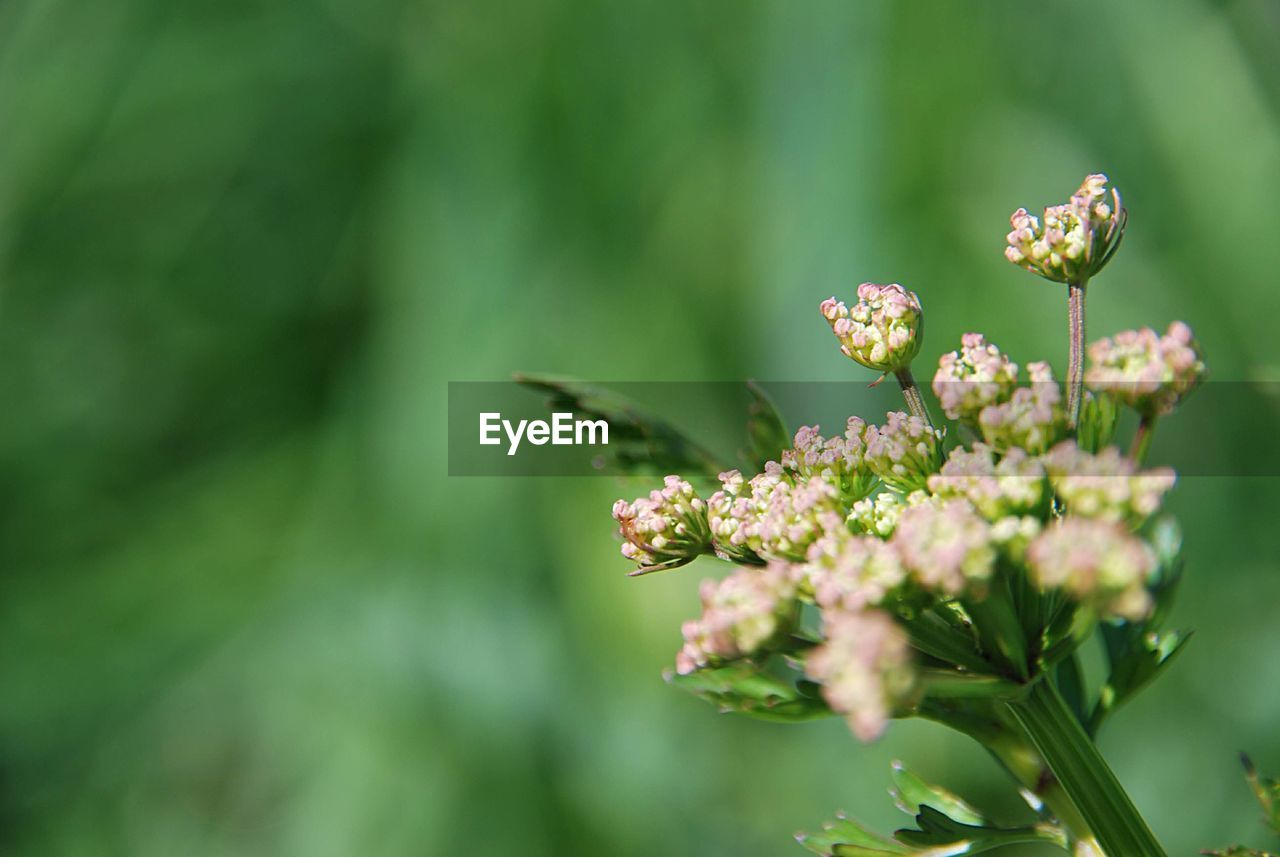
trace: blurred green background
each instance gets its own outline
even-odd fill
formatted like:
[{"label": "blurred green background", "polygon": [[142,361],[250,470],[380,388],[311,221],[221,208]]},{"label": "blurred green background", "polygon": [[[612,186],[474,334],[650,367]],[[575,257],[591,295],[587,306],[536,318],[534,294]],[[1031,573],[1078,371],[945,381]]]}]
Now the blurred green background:
[{"label": "blurred green background", "polygon": [[[888,828],[901,820],[884,791],[896,756],[990,808],[1016,811],[1017,799],[979,748],[928,723],[897,723],[878,745],[858,746],[838,721],[791,728],[726,717],[661,683],[707,565],[631,582],[610,533],[609,502],[635,488],[604,479],[446,478],[446,383],[539,369],[605,380],[841,379],[851,377],[815,307],[863,280],[900,281],[922,294],[930,321],[921,367],[979,328],[1021,361],[1063,355],[1063,296],[1002,260],[1009,211],[1064,200],[1089,170],[1109,172],[1132,213],[1126,247],[1090,291],[1091,334],[1186,317],[1197,329],[1218,380],[1280,379],[1280,244],[1271,233],[1280,174],[1280,6],[1270,0],[1031,3],[525,0],[521,2],[9,0],[0,10],[0,853],[16,855],[801,855],[788,836],[845,808]],[[1275,479],[1186,478],[1171,504],[1184,520],[1190,575],[1174,620],[1200,630],[1181,662],[1107,728],[1102,748],[1172,854],[1244,839],[1266,845],[1234,755],[1247,747],[1265,770],[1280,771],[1280,560]],[[1161,444],[1225,444],[1245,474],[1254,450],[1274,442],[1275,409],[1241,425],[1165,431]]]}]

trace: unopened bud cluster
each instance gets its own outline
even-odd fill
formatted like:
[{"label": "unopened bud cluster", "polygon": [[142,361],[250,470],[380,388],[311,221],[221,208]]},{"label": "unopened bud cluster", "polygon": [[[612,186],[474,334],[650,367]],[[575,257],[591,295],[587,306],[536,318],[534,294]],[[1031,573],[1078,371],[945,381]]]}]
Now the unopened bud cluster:
[{"label": "unopened bud cluster", "polygon": [[842,352],[862,365],[879,372],[892,372],[906,367],[918,353],[923,337],[921,304],[916,294],[897,284],[883,285],[864,283],[857,288],[858,301],[851,307],[833,297],[823,302],[820,309],[840,343]]},{"label": "unopened bud cluster", "polygon": [[622,554],[643,567],[688,561],[711,550],[711,536],[706,515],[706,504],[698,496],[689,482],[677,476],[666,476],[664,487],[632,502],[617,500],[612,511],[623,539]]},{"label": "unopened bud cluster", "polygon": [[1124,231],[1124,214],[1118,191],[1112,189],[1108,192],[1106,175],[1089,175],[1067,203],[1046,207],[1041,219],[1020,208],[1010,217],[1011,230],[1007,236],[1006,259],[1020,267],[1056,282],[1077,282],[1085,280],[1102,269],[1116,249]]}]

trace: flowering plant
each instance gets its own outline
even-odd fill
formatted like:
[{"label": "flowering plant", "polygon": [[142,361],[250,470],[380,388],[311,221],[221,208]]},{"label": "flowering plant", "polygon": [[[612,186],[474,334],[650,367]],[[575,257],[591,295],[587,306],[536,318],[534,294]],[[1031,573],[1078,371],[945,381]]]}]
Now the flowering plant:
[{"label": "flowering plant", "polygon": [[[1035,217],[1020,209],[1012,215],[1006,257],[1021,268],[1068,287],[1069,365],[1064,392],[1046,362],[1018,365],[980,333],[970,333],[940,360],[930,386],[950,424],[937,425],[909,367],[922,346],[924,313],[919,296],[899,285],[861,284],[851,306],[833,296],[819,306],[845,356],[900,383],[907,407],[873,424],[851,415],[842,432],[826,437],[816,425],[788,434],[780,416],[758,388],[750,429],[759,472],[722,471],[715,489],[700,495],[689,480],[673,475],[648,497],[614,504],[623,553],[639,575],[675,568],[706,554],[734,563],[728,575],[701,586],[702,615],[683,626],[684,642],[668,680],[727,710],[784,722],[841,715],[859,740],[874,741],[895,718],[924,717],[972,736],[999,760],[1039,818],[1029,826],[998,825],[956,796],[894,765],[895,797],[916,825],[885,837],[842,815],[820,833],[798,837],[814,853],[847,857],[972,854],[1017,842],[1048,842],[1078,856],[1164,857],[1165,852],[1094,745],[1093,738],[1111,715],[1169,666],[1190,635],[1164,627],[1181,573],[1178,526],[1160,510],[1177,477],[1170,468],[1143,466],[1157,418],[1170,415],[1205,376],[1206,366],[1188,325],[1176,321],[1163,336],[1147,328],[1103,338],[1084,349],[1085,285],[1114,257],[1128,216],[1104,175],[1090,175],[1070,200]],[[1086,694],[1077,652],[1094,635],[1101,636],[1110,671],[1099,693]],[[1121,409],[1136,410],[1140,421],[1127,453],[1114,444]],[[701,468],[707,460],[659,443],[649,459]],[[1254,775],[1255,790],[1277,802]]]}]

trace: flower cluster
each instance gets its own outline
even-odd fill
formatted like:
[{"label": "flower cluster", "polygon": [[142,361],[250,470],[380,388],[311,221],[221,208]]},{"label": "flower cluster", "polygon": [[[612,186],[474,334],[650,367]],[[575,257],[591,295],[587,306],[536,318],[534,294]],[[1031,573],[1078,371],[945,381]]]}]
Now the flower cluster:
[{"label": "flower cluster", "polygon": [[1018,366],[979,333],[965,333],[962,338],[961,348],[942,356],[932,384],[932,388],[948,418],[976,424],[980,413],[988,406],[1007,401],[1018,382]]},{"label": "flower cluster", "polygon": [[979,415],[979,426],[985,442],[1001,452],[1017,448],[1036,453],[1045,451],[1066,433],[1066,415],[1062,405],[1061,390],[1047,363],[1034,362],[1027,365],[1031,385],[1015,389],[1007,400],[983,408]]},{"label": "flower cluster", "polygon": [[1054,522],[1026,547],[1026,560],[1033,579],[1042,587],[1063,589],[1076,598],[1091,605],[1103,615],[1139,620],[1150,611],[1151,597],[1146,586],[1156,568],[1156,559],[1153,551],[1144,541],[1128,533],[1122,525],[1114,522],[1070,516]]},{"label": "flower cluster", "polygon": [[930,474],[937,471],[941,464],[943,433],[917,416],[910,416],[904,412],[888,413],[884,426],[867,426],[865,437],[866,446],[865,461],[870,470],[889,486],[905,493],[924,488]]},{"label": "flower cluster", "polygon": [[903,583],[906,575],[896,546],[880,538],[867,535],[851,535],[836,531],[816,542],[810,550],[807,564],[803,572],[819,606],[826,610],[839,609],[859,610],[865,607],[879,605],[888,593]]},{"label": "flower cluster", "polygon": [[703,611],[699,619],[686,622],[682,630],[685,643],[677,657],[677,672],[687,674],[699,668],[752,654],[772,639],[785,632],[794,624],[797,609],[795,576],[787,565],[779,563],[761,569],[741,570],[719,581],[705,580],[700,589]]},{"label": "flower cluster", "polygon": [[820,474],[797,478],[776,462],[768,462],[764,472],[745,482],[738,470],[721,474],[722,489],[711,496],[709,502],[712,527],[717,539],[731,550],[747,550],[767,559],[802,561],[810,544],[828,530],[841,525],[844,517],[840,504],[840,494],[833,482]]},{"label": "flower cluster", "polygon": [[[833,712],[844,715],[857,736],[868,740],[880,734],[889,718],[924,711],[924,700],[950,692],[970,700],[996,688],[1031,684],[1080,644],[1082,630],[1098,619],[1139,623],[1152,614],[1158,562],[1145,530],[1176,480],[1171,469],[1140,469],[1141,445],[1129,456],[1110,446],[1118,403],[1129,404],[1145,417],[1167,413],[1200,381],[1205,366],[1188,327],[1175,323],[1163,337],[1147,329],[1106,338],[1089,348],[1096,415],[1070,420],[1064,400],[1083,401],[1083,288],[1070,289],[1072,346],[1066,396],[1047,362],[1016,363],[980,333],[966,333],[957,349],[941,357],[931,386],[945,413],[958,427],[936,427],[907,366],[920,349],[923,317],[918,296],[897,285],[862,284],[853,307],[831,298],[820,307],[846,355],[874,370],[895,373],[910,410],[890,412],[879,426],[850,416],[841,433],[825,438],[816,425],[800,427],[791,444],[752,476],[731,469],[720,474],[720,487],[703,504],[687,481],[669,476],[663,489],[613,510],[625,541],[622,553],[647,568],[677,566],[709,552],[743,566],[720,581],[702,584],[703,615],[684,625],[678,672],[713,670],[687,683],[723,700],[734,691],[769,708],[773,717]],[[1125,218],[1117,194],[1096,174],[1065,204],[1046,208],[1042,221],[1019,209],[1006,256],[1026,269],[1077,286],[1101,269],[1120,240]]]},{"label": "flower cluster", "polygon": [[864,465],[866,423],[858,417],[848,417],[845,434],[826,439],[819,432],[819,426],[802,426],[795,435],[793,448],[781,453],[781,467],[801,478],[820,477],[835,488],[843,502],[852,502],[866,497],[874,487],[876,477]]},{"label": "flower cluster", "polygon": [[1010,218],[1012,229],[1007,236],[1006,259],[1020,267],[1056,282],[1082,282],[1101,270],[1118,246],[1124,230],[1125,216],[1118,191],[1112,188],[1108,195],[1106,175],[1096,174],[1087,177],[1079,189],[1066,204],[1045,207],[1042,221],[1020,207]]},{"label": "flower cluster", "polygon": [[1028,363],[1029,386],[1019,386],[1019,367],[979,333],[964,334],[960,349],[944,355],[934,376],[932,387],[947,416],[978,430],[987,444],[1000,451],[1021,448],[1033,452],[1042,452],[1063,436],[1066,430],[1066,417],[1062,404],[1062,392],[1047,362]]},{"label": "flower cluster", "polygon": [[1124,522],[1136,527],[1147,521],[1160,507],[1166,494],[1176,483],[1176,475],[1171,468],[1155,468],[1140,472],[1134,461],[1122,455],[1118,449],[1111,447],[1094,454],[1080,449],[1074,441],[1064,441],[1043,457],[1044,467],[1050,478],[1055,493],[1066,514],[1082,517]]},{"label": "flower cluster", "polygon": [[807,675],[822,684],[822,693],[833,710],[845,715],[852,731],[861,740],[870,741],[880,736],[895,709],[910,699],[916,682],[910,663],[910,646],[907,636],[886,613],[878,611],[832,611],[824,615],[824,643],[808,656],[805,666]]},{"label": "flower cluster", "polygon": [[712,552],[712,542],[706,514],[706,503],[698,497],[691,484],[677,476],[666,476],[664,487],[632,502],[619,499],[614,505],[612,513],[623,539],[621,554],[644,568],[686,563],[702,553]]},{"label": "flower cluster", "polygon": [[1170,413],[1182,399],[1199,385],[1206,373],[1206,367],[1190,327],[1182,322],[1173,322],[1162,337],[1149,327],[1127,331],[1094,342],[1087,348],[1091,364],[1085,375],[1085,383],[1096,392],[1106,392],[1148,418]]},{"label": "flower cluster", "polygon": [[1020,448],[1014,448],[999,459],[993,447],[977,442],[970,451],[961,447],[953,451],[939,472],[928,479],[928,487],[933,494],[942,497],[961,497],[968,500],[985,519],[993,522],[1006,517],[1032,514],[1043,510],[1049,495],[1045,468],[1041,461]]},{"label": "flower cluster", "polygon": [[967,500],[954,499],[935,503],[927,503],[909,508],[902,513],[892,539],[907,570],[924,590],[952,596],[959,595],[972,585],[980,588],[992,573],[997,554],[989,526]]},{"label": "flower cluster", "polygon": [[919,351],[923,335],[923,319],[920,302],[916,294],[897,284],[881,285],[863,282],[857,289],[858,301],[852,308],[833,297],[822,302],[820,309],[841,344],[841,351],[862,365],[879,372],[896,371],[907,366]]}]

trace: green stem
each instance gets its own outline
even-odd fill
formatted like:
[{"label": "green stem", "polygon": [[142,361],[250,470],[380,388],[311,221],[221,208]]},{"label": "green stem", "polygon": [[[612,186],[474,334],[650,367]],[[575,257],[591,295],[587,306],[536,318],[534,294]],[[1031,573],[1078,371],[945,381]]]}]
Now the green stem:
[{"label": "green stem", "polygon": [[1033,684],[1025,697],[1008,703],[1010,710],[1023,727],[1109,857],[1168,857],[1165,852],[1094,745],[1057,690],[1048,680],[1043,679]]},{"label": "green stem", "polygon": [[1153,438],[1156,419],[1156,415],[1144,415],[1141,419],[1130,450],[1130,457],[1138,464],[1142,464],[1146,458]]},{"label": "green stem", "polygon": [[1082,277],[1077,281],[1068,283],[1069,357],[1067,385],[1067,397],[1068,425],[1073,430],[1078,426],[1082,400],[1084,368],[1085,312],[1085,293],[1087,278]]},{"label": "green stem", "polygon": [[921,714],[972,738],[984,747],[1008,772],[1020,786],[1035,797],[1071,834],[1076,841],[1097,842],[1092,831],[1018,723],[999,708],[983,708],[977,700],[928,700],[922,707]]},{"label": "green stem", "polygon": [[906,400],[909,409],[912,414],[922,420],[932,429],[933,423],[927,405],[911,372],[909,367],[904,367],[894,372]]},{"label": "green stem", "polygon": [[1071,834],[1075,840],[1096,841],[1094,835],[1089,826],[1057,779],[1028,743],[1026,737],[1009,734],[1004,740],[994,742],[986,747],[995,759],[1029,792],[1034,795]]}]

